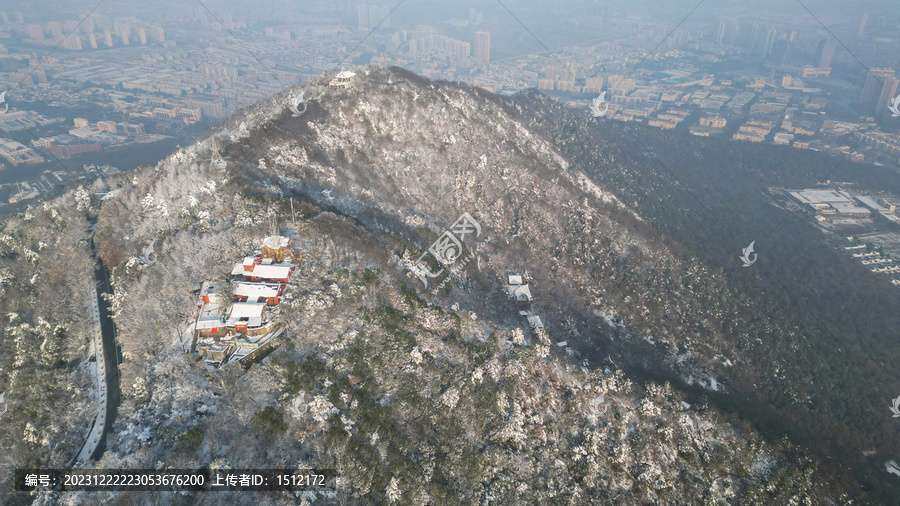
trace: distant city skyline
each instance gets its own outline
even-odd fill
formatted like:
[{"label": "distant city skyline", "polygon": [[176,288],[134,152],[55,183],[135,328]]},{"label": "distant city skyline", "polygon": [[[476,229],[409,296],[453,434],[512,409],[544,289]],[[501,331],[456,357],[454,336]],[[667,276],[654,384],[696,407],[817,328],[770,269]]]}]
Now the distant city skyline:
[{"label": "distant city skyline", "polygon": [[[878,23],[869,23],[869,11],[855,12],[835,24],[830,33],[808,15],[772,16],[763,10],[740,14],[708,9],[690,15],[673,32],[674,19],[644,14],[641,9],[601,4],[585,4],[576,18],[571,4],[561,4],[552,10],[546,3],[525,1],[510,8],[513,15],[498,6],[435,2],[429,9],[374,2],[313,3],[274,15],[224,2],[205,8],[153,11],[151,2],[121,13],[109,7],[87,16],[24,9],[0,15],[0,31],[7,34],[0,49],[8,64],[0,69],[0,89],[11,91],[6,100],[12,109],[0,123],[0,135],[5,135],[0,162],[11,166],[104,154],[140,142],[172,138],[207,124],[302,81],[353,64],[398,65],[432,78],[464,81],[497,93],[511,94],[533,86],[572,106],[580,106],[607,90],[611,120],[637,122],[658,128],[685,128],[695,135],[728,135],[737,140],[785,144],[804,149],[826,149],[831,143],[825,117],[847,124],[881,120],[899,84],[892,69],[900,67],[900,55],[880,50],[888,16],[879,11]],[[43,115],[19,108],[22,103],[94,104],[91,118],[79,114]],[[859,99],[851,110],[832,107],[827,94],[832,90],[844,94],[846,86],[856,87]],[[67,133],[48,134],[44,130],[78,117],[90,122]],[[846,48],[882,63],[865,72]],[[884,142],[863,146],[880,161]],[[703,113],[688,126],[683,120],[693,108]],[[113,130],[109,125],[140,124],[142,129]],[[869,129],[861,126],[839,131],[852,136]],[[722,64],[739,65],[741,71],[721,71]],[[846,154],[854,161],[862,161],[863,154]]]}]

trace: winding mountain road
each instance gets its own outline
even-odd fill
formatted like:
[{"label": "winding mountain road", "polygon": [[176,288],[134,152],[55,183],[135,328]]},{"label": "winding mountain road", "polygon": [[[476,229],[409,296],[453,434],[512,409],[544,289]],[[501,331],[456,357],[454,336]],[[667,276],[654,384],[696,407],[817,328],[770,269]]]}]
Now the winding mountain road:
[{"label": "winding mountain road", "polygon": [[84,444],[76,459],[76,467],[80,466],[93,457],[104,433],[106,425],[108,401],[108,386],[106,380],[106,368],[105,353],[103,344],[100,314],[99,309],[99,296],[96,287],[92,285],[90,291],[90,308],[93,325],[91,339],[95,357],[94,382],[96,389],[97,414],[93,424]]},{"label": "winding mountain road", "polygon": [[[116,331],[109,313],[108,303],[98,293],[97,286],[101,286],[101,292],[111,292],[106,271],[98,259],[94,273],[95,283],[92,283],[90,291],[91,297],[90,308],[93,325],[91,340],[95,353],[94,381],[96,388],[97,413],[90,431],[82,448],[75,460],[75,467],[79,467],[89,460],[99,458],[105,449],[108,431],[115,419],[116,411],[121,399],[119,384],[118,361],[115,339]],[[90,243],[94,253],[93,238]]]}]

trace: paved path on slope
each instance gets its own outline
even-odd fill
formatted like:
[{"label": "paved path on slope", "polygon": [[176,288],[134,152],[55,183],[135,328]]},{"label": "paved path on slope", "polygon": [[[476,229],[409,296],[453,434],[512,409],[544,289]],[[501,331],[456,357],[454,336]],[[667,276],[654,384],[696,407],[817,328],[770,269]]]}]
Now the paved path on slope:
[{"label": "paved path on slope", "polygon": [[[94,363],[94,371],[95,399],[97,403],[97,413],[90,432],[83,446],[76,459],[76,466],[79,466],[94,456],[105,430],[107,418],[108,398],[108,389],[106,375],[106,352],[104,348],[101,322],[100,317],[99,299],[96,287],[92,284],[90,290],[90,304],[89,309],[92,321],[91,341],[96,359]],[[112,350],[113,355],[116,350]]]},{"label": "paved path on slope", "polygon": [[[97,412],[90,431],[82,448],[75,460],[75,467],[81,466],[90,459],[99,459],[106,447],[107,434],[115,419],[117,408],[121,399],[119,384],[118,363],[116,344],[116,331],[109,313],[109,303],[98,295],[97,286],[104,292],[111,292],[106,271],[98,259],[94,275],[94,282],[91,286],[89,306],[93,325],[91,336],[91,344],[95,353],[94,372]],[[93,249],[93,239],[91,243]]]}]

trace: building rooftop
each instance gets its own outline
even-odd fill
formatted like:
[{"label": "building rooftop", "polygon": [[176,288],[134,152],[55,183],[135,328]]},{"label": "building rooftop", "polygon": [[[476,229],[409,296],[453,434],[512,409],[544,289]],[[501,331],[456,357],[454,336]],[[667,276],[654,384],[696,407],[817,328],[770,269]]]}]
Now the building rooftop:
[{"label": "building rooftop", "polygon": [[854,197],[864,205],[868,207],[873,210],[881,212],[888,211],[888,209],[880,205],[871,197],[864,195],[854,195]]},{"label": "building rooftop", "polygon": [[526,302],[532,300],[532,296],[528,285],[512,285],[512,284],[508,286],[508,293],[510,297],[518,301]]},{"label": "building rooftop", "polygon": [[280,284],[271,284],[239,283],[236,287],[233,293],[238,296],[246,296],[250,298],[263,297],[269,298],[277,296],[280,288]]},{"label": "building rooftop", "polygon": [[802,203],[808,204],[821,203],[836,203],[841,202],[852,203],[853,201],[849,195],[841,191],[829,189],[828,190],[812,189],[799,190],[789,191],[789,194]]},{"label": "building rooftop", "polygon": [[284,279],[289,277],[293,264],[272,264],[270,265],[258,265],[254,267],[253,271],[251,271],[252,276],[267,279]]},{"label": "building rooftop", "polygon": [[225,322],[227,326],[232,327],[239,325],[245,325],[248,327],[258,327],[262,325],[262,313],[266,305],[263,303],[233,303],[229,317]]},{"label": "building rooftop", "polygon": [[217,328],[223,325],[222,318],[222,311],[218,305],[212,304],[201,306],[199,317],[198,317],[196,324],[197,330]]}]

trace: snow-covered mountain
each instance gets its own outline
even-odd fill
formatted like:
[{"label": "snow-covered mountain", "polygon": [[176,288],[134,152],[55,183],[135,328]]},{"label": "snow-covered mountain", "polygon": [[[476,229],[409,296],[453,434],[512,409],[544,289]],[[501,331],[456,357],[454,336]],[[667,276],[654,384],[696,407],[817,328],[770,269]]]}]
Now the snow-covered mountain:
[{"label": "snow-covered mountain", "polygon": [[[785,503],[801,497],[823,502],[834,492],[805,453],[787,442],[769,442],[716,409],[692,405],[669,383],[632,378],[618,364],[649,364],[710,391],[728,392],[730,366],[722,356],[736,356],[736,341],[721,330],[729,312],[742,310],[726,291],[717,271],[674,249],[640,215],[571,161],[524,110],[541,106],[539,96],[504,98],[456,83],[434,83],[397,68],[358,67],[351,89],[330,88],[328,74],[239,112],[157,165],[95,183],[92,194],[82,187],[29,212],[27,251],[40,252],[38,231],[87,258],[88,248],[65,230],[95,220],[94,246],[110,272],[114,293],[110,297],[125,361],[121,367],[123,401],[101,464],[107,467],[334,467],[342,477],[337,491],[319,499],[341,503],[689,503],[706,502]],[[203,281],[223,282],[232,265],[272,234],[286,235],[302,259],[278,315],[286,330],[279,349],[247,370],[236,364],[212,370],[185,352],[184,329],[193,321],[197,286]],[[426,288],[411,265],[466,212],[481,228],[464,246],[474,260],[452,264]],[[529,272],[533,312],[547,329],[535,332],[506,294],[507,272]],[[44,255],[33,261],[19,254],[0,259],[27,276],[61,268],[62,259]],[[19,453],[60,465],[61,454],[52,457],[30,443],[17,446]],[[24,235],[24,216],[4,224],[6,236]],[[298,117],[288,107],[300,91],[310,103]],[[149,266],[138,257],[152,241],[158,259]],[[64,342],[70,356],[77,356],[80,329]],[[49,420],[27,430],[54,439]],[[18,417],[3,441],[22,431]],[[264,499],[274,504],[295,500],[287,495]],[[23,324],[9,316],[4,323],[11,329]],[[52,381],[82,373],[71,368]],[[621,155],[609,146],[608,164]],[[4,294],[2,310],[13,306]]]}]

